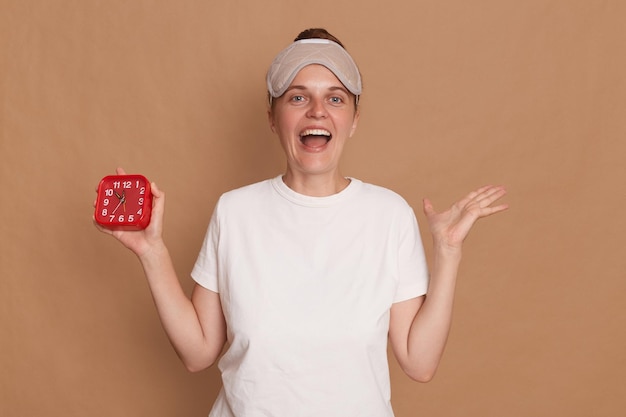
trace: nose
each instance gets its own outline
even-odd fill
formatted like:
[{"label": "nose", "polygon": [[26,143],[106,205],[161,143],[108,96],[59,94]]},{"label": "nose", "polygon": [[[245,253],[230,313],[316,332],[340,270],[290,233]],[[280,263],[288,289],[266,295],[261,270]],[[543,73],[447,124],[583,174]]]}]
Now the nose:
[{"label": "nose", "polygon": [[327,110],[322,99],[312,98],[310,102],[307,114],[308,117],[316,119],[324,118],[328,115]]}]

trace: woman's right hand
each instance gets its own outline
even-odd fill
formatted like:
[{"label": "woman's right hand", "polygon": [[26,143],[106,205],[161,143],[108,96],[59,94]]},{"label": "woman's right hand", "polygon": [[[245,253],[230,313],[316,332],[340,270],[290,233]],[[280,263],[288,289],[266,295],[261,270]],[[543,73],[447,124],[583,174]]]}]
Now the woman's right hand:
[{"label": "woman's right hand", "polygon": [[[140,258],[147,254],[156,247],[163,245],[162,232],[165,198],[165,193],[160,190],[154,182],[151,182],[151,189],[153,196],[152,202],[153,206],[149,225],[143,230],[130,231],[120,230],[113,230],[100,225],[94,221],[96,228],[102,232],[111,235],[121,242],[126,247],[136,254]],[[121,168],[117,168],[116,175],[125,175],[125,171]]]}]

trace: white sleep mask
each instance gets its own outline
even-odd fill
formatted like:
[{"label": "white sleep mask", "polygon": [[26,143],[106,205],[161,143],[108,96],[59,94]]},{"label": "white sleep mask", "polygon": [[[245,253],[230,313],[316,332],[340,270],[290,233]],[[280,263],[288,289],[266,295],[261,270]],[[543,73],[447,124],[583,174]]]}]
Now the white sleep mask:
[{"label": "white sleep mask", "polygon": [[279,53],[271,64],[266,76],[267,87],[271,97],[278,98],[285,92],[299,71],[307,65],[318,64],[328,68],[351,93],[358,97],[362,91],[362,84],[360,75],[357,65],[345,49],[335,42],[325,39],[303,39],[293,43]]}]

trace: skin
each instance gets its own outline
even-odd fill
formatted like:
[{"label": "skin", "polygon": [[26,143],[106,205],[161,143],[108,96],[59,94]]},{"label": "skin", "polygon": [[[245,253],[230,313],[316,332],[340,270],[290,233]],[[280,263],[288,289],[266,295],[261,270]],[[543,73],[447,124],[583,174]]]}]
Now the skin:
[{"label": "skin", "polygon": [[[287,168],[283,180],[290,188],[302,194],[314,196],[323,196],[335,194],[347,186],[348,180],[340,174],[339,163],[345,144],[354,133],[358,123],[359,113],[354,104],[354,96],[343,86],[332,72],[320,65],[310,65],[303,68],[297,75],[285,93],[275,100],[273,108],[268,111],[268,118],[271,130],[278,136],[287,160]],[[323,146],[308,147],[301,139],[301,135],[314,129],[322,130],[330,134],[330,140]]]},{"label": "skin", "polygon": [[[471,192],[446,210],[438,212],[428,199],[424,199],[423,208],[433,240],[433,255],[430,284],[427,295],[394,304],[391,309],[389,338],[392,349],[402,368],[411,379],[424,382],[431,380],[439,364],[449,334],[458,268],[461,260],[463,242],[476,221],[507,209],[507,204],[495,204],[507,192],[501,186],[485,186]],[[357,128],[359,113],[354,104],[354,97],[327,68],[311,64],[300,71],[284,95],[276,99],[268,114],[269,127],[278,137],[286,156],[287,167],[282,180],[295,191],[309,196],[326,196],[334,194],[345,188],[349,182],[340,172],[340,160],[345,145]],[[162,236],[165,194],[152,182],[153,200],[152,220],[146,229],[139,231],[112,231],[94,223],[99,230],[116,238],[126,247],[136,254],[142,265],[162,324],[172,344],[185,366],[191,371],[200,371],[212,365],[217,359],[226,342],[226,326],[218,294],[196,284],[190,299],[184,294]],[[315,133],[318,137],[312,140],[302,140],[303,133]],[[330,140],[325,141],[320,133],[329,136]],[[117,174],[124,174],[123,169],[118,169]]]}]

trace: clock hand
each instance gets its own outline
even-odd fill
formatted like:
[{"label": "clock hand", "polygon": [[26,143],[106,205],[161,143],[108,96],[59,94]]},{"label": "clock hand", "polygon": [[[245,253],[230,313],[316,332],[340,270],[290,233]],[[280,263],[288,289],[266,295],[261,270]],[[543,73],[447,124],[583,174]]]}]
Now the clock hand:
[{"label": "clock hand", "polygon": [[126,201],[125,190],[123,190],[121,195],[115,191],[114,192],[115,196],[120,200],[118,204],[115,208],[111,214],[112,215],[114,215],[117,210],[120,206],[121,205],[123,205],[124,213],[126,210],[126,204],[125,206]]},{"label": "clock hand", "polygon": [[120,200],[120,201],[113,211],[112,211],[111,215],[114,215],[117,210],[123,202],[123,200]]}]

